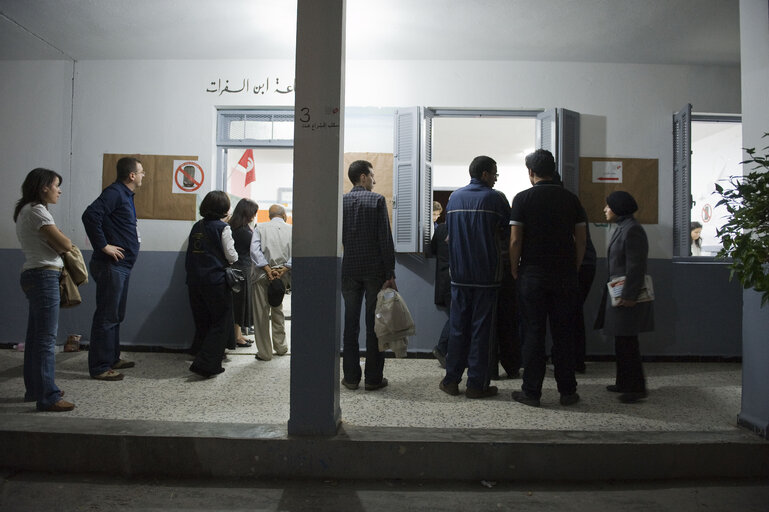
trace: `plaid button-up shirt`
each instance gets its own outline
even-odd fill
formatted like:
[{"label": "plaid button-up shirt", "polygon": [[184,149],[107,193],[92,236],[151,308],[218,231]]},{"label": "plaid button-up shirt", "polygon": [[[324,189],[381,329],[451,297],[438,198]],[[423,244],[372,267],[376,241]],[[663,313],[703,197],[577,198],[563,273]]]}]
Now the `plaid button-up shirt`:
[{"label": "plaid button-up shirt", "polygon": [[348,277],[363,278],[383,275],[385,279],[393,278],[395,264],[394,247],[385,197],[356,185],[351,191],[343,196],[343,234],[342,238],[344,249],[342,264],[342,275]]}]

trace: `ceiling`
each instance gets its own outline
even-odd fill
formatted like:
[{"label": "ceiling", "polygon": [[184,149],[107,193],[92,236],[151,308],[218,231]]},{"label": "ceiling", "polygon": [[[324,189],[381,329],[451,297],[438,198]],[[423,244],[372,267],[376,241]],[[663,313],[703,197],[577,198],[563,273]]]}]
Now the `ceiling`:
[{"label": "ceiling", "polygon": [[[347,0],[347,59],[422,60],[488,60],[617,62],[661,64],[739,65],[739,0]],[[75,60],[112,59],[294,59],[295,47],[296,0],[0,0],[0,60],[56,59]]]}]

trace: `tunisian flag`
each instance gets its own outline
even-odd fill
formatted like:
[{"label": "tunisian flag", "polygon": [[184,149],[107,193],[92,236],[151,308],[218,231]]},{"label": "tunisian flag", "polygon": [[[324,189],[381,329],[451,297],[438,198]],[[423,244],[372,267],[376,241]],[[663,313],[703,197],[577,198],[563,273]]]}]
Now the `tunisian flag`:
[{"label": "tunisian flag", "polygon": [[255,166],[254,161],[253,150],[249,148],[244,153],[238,163],[246,172],[245,178],[245,182],[244,186],[248,186],[250,183],[255,182]]}]

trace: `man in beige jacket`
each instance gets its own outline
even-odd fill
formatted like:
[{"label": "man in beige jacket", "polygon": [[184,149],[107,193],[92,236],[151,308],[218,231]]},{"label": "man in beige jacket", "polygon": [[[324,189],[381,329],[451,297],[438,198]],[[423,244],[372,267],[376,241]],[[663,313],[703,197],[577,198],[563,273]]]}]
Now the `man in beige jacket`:
[{"label": "man in beige jacket", "polygon": [[[254,325],[254,337],[257,350],[256,359],[269,362],[273,356],[273,349],[278,356],[285,355],[288,350],[285,333],[285,319],[281,302],[274,306],[268,302],[268,289],[272,281],[281,280],[286,289],[290,287],[291,256],[292,244],[292,226],[286,223],[287,217],[284,207],[274,204],[269,209],[269,221],[258,224],[253,232],[250,249],[252,263],[251,279],[252,306]],[[272,339],[270,335],[270,322],[272,329]]]}]

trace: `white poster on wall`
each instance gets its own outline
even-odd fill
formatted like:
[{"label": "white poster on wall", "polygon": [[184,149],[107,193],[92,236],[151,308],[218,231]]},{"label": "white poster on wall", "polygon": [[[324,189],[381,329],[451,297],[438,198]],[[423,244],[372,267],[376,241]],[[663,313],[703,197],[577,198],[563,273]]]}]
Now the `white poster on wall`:
[{"label": "white poster on wall", "polygon": [[594,161],[592,164],[592,183],[622,183],[623,167],[621,161]]},{"label": "white poster on wall", "polygon": [[199,193],[204,182],[205,178],[205,173],[198,161],[178,160],[174,160],[173,164],[172,185],[172,192],[183,194],[195,194]]}]

